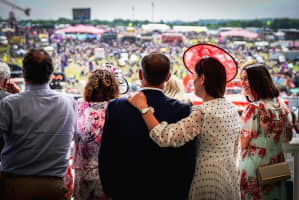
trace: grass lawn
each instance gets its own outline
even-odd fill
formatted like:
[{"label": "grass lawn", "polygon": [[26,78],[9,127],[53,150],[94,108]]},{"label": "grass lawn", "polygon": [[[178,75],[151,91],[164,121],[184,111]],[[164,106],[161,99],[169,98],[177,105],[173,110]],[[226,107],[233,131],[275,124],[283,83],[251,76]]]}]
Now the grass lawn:
[{"label": "grass lawn", "polygon": [[83,79],[80,74],[81,72],[81,67],[78,67],[80,66],[74,64],[70,64],[69,66],[65,68],[65,74],[67,77],[71,77],[73,76],[76,80],[80,80]]}]

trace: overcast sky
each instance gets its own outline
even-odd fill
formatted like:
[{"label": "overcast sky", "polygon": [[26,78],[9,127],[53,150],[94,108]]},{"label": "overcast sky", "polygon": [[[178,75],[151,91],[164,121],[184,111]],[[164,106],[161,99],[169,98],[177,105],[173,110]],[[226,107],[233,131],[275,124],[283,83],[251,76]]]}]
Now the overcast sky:
[{"label": "overcast sky", "polygon": [[[287,17],[292,18],[299,18],[299,0],[6,0],[14,3],[24,8],[31,8],[31,17],[26,16],[22,13],[15,9],[15,13],[18,19],[56,19],[60,17],[72,18],[72,8],[91,8],[91,19],[112,20],[116,18],[144,20],[151,20],[158,21],[162,20],[169,21],[178,20],[187,21],[191,21],[203,19],[250,19],[270,17],[273,18]],[[11,7],[4,4],[0,1],[0,17],[7,18]],[[153,1],[154,7],[151,6]]]}]

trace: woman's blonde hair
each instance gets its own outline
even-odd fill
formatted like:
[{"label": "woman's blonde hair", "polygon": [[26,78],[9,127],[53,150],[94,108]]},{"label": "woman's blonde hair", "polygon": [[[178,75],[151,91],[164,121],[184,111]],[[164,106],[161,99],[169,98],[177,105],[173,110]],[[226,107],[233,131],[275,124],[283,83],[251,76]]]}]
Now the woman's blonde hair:
[{"label": "woman's blonde hair", "polygon": [[184,102],[189,100],[186,97],[184,87],[180,79],[178,78],[174,75],[172,75],[168,81],[166,83],[164,87],[164,91],[165,95],[171,98],[179,100]]}]

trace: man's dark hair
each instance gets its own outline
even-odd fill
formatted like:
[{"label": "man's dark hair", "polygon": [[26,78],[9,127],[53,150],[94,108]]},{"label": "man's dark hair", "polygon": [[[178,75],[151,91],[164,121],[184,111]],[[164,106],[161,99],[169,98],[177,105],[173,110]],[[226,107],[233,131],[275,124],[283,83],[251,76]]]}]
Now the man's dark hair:
[{"label": "man's dark hair", "polygon": [[151,54],[144,56],[141,63],[142,67],[142,74],[147,83],[153,85],[159,85],[166,81],[167,78],[170,71],[170,62],[168,58],[168,57],[163,54],[156,52],[151,53]]},{"label": "man's dark hair", "polygon": [[206,57],[208,58],[203,58],[197,62],[195,66],[195,70],[198,76],[199,76],[204,73],[205,79],[204,86],[207,93],[210,95],[215,98],[220,98],[224,96],[226,85],[226,72],[224,67],[219,61],[214,58],[210,57]]},{"label": "man's dark hair", "polygon": [[264,99],[278,97],[279,95],[279,90],[275,85],[271,77],[270,73],[269,73],[265,64],[252,64],[244,67],[242,70],[244,70],[247,72],[247,76],[252,94],[254,95],[255,101],[260,99]]},{"label": "man's dark hair", "polygon": [[23,75],[24,79],[30,83],[35,84],[43,84],[49,82],[50,79],[54,69],[51,57],[49,55],[47,52],[41,49],[31,49],[25,56],[23,60]]}]

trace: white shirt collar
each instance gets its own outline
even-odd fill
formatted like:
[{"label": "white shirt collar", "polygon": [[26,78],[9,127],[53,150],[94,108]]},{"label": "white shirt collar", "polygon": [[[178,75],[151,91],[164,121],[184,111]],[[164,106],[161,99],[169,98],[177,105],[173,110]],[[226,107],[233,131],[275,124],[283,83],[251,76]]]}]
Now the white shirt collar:
[{"label": "white shirt collar", "polygon": [[144,87],[140,89],[142,90],[140,91],[145,90],[155,90],[159,91],[164,92],[162,89],[151,87]]}]

